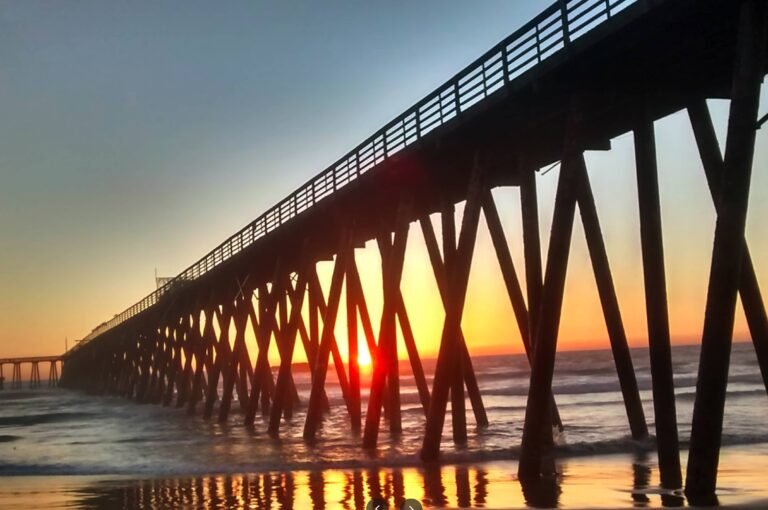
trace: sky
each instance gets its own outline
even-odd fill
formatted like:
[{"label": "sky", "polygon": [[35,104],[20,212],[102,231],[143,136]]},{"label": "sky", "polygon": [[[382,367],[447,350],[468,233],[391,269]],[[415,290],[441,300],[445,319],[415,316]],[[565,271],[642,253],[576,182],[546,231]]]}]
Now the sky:
[{"label": "sky", "polygon": [[[175,275],[447,79],[545,7],[550,1],[418,2],[229,2],[225,6],[202,2],[0,2],[0,316],[0,357],[58,354],[97,325],[154,290],[154,274]],[[675,343],[695,343],[701,334],[715,216],[686,115],[679,113],[656,122],[671,330]],[[611,151],[586,154],[627,333],[633,346],[647,345],[632,138],[631,132],[613,140]],[[474,353],[520,352],[522,348],[487,230],[482,223],[471,275],[463,327]],[[560,337],[561,349],[608,347],[593,276],[577,214]],[[444,316],[418,228],[411,229],[402,287],[417,339],[425,356],[435,355]],[[767,134],[759,131],[747,232],[761,288],[768,288],[768,238],[762,228],[768,218]],[[520,277],[524,277],[518,191],[498,188],[494,192]],[[374,318],[380,313],[379,258],[372,246],[357,253]],[[547,242],[558,169],[537,177],[544,250]],[[726,127],[728,102],[709,102],[722,143]],[[740,309],[734,335],[741,341],[749,337]]]}]

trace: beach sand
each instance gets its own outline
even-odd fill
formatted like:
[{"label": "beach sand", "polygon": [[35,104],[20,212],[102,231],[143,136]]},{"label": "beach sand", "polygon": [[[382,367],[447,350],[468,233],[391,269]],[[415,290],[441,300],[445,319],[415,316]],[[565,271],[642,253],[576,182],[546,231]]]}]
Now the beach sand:
[{"label": "beach sand", "polygon": [[[161,478],[121,476],[10,476],[0,478],[0,508],[93,508],[207,508],[348,509],[363,508],[372,496],[383,496],[393,509],[405,498],[421,499],[425,508],[476,508],[499,509],[558,507],[568,509],[651,508],[686,506],[681,493],[658,489],[658,472],[654,453],[585,456],[558,459],[560,476],[534,486],[522,485],[515,476],[517,464],[514,460],[438,466],[420,466],[349,470],[298,471],[286,473],[214,474],[203,476]],[[730,508],[768,508],[768,485],[765,480],[768,470],[768,444],[724,448],[722,452],[718,494],[721,504]]]}]

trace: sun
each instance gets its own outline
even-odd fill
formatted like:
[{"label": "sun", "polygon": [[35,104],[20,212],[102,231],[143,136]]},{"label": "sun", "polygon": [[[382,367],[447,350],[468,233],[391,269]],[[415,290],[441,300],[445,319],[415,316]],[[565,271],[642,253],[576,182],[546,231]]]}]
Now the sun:
[{"label": "sun", "polygon": [[359,346],[358,359],[358,363],[360,367],[370,368],[372,362],[369,351],[367,347],[363,342]]}]

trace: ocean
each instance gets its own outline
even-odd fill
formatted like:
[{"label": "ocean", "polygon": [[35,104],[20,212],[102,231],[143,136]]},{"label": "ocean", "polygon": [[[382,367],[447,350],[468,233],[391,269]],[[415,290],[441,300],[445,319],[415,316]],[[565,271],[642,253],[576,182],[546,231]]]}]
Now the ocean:
[{"label": "ocean", "polygon": [[[278,439],[270,437],[259,415],[253,427],[244,427],[241,412],[232,412],[226,424],[204,419],[199,414],[188,416],[185,409],[137,403],[116,397],[95,396],[62,389],[0,390],[0,507],[23,507],[22,501],[43,501],[48,508],[178,507],[360,508],[372,496],[381,495],[397,505],[405,496],[423,500],[426,507],[494,508],[543,507],[646,507],[683,504],[681,493],[659,489],[653,439],[636,443],[631,438],[610,350],[558,352],[553,390],[565,428],[556,438],[561,474],[550,487],[522,487],[515,477],[530,373],[524,355],[475,357],[473,361],[490,422],[487,428],[475,429],[471,409],[467,401],[468,444],[457,448],[452,442],[450,418],[446,419],[440,465],[423,465],[418,459],[425,418],[406,362],[402,364],[403,434],[393,439],[383,424],[376,452],[364,452],[359,435],[351,434],[339,389],[329,370],[328,394],[332,408],[319,432],[317,444],[309,445],[302,439],[305,405],[299,408]],[[768,399],[750,343],[734,343],[724,423],[721,492],[723,502],[744,503],[768,501],[762,480],[768,473]],[[698,346],[677,346],[672,350],[681,448],[687,448],[697,372]],[[633,349],[632,354],[649,429],[654,432],[648,350]],[[295,373],[297,387],[304,403],[309,396],[309,373]],[[424,369],[430,375],[434,363],[426,360]]]}]

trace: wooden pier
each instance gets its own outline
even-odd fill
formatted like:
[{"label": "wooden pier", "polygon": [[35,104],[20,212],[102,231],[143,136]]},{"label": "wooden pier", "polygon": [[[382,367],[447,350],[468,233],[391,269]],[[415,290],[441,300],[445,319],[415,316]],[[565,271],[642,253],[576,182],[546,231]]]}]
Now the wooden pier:
[{"label": "wooden pier", "polygon": [[[223,421],[237,411],[247,426],[260,414],[276,437],[299,405],[306,406],[304,439],[317,441],[329,403],[327,373],[333,364],[351,433],[360,433],[361,448],[376,448],[383,423],[390,435],[402,434],[399,360],[408,357],[424,416],[421,457],[426,461],[438,459],[450,400],[454,443],[465,444],[470,433],[464,408],[468,406],[479,429],[490,423],[472,364],[472,341],[461,328],[480,217],[485,217],[511,304],[532,369],[519,468],[520,479],[536,480],[551,473],[552,426],[562,426],[552,383],[566,275],[577,206],[581,219],[626,410],[628,431],[638,440],[649,435],[599,219],[583,153],[610,149],[610,139],[631,131],[634,138],[641,243],[655,426],[662,486],[675,490],[683,487],[674,391],[654,121],[682,109],[688,111],[717,216],[685,491],[692,503],[711,503],[714,499],[735,307],[740,294],[761,370],[768,389],[768,321],[744,234],[761,83],[766,71],[767,3],[756,0],[561,0],[554,4],[157,291],[104,324],[66,355],[61,386],[177,407]],[[430,387],[410,321],[400,286],[407,241],[421,232],[445,312],[438,358]],[[523,222],[524,268],[515,268],[491,189],[519,187]],[[372,323],[354,252],[368,242],[376,242],[381,255],[383,310],[380,323]],[[542,254],[536,182],[540,169],[561,163],[548,249]],[[731,99],[725,154],[720,153],[706,99]],[[309,400],[301,402],[292,376],[295,349],[304,350],[313,377]],[[358,328],[362,330],[374,363],[370,379],[363,382],[357,356]],[[324,288],[315,269],[319,261],[333,261],[331,284]],[[339,308],[346,307],[348,339],[334,336]],[[259,352],[249,352],[244,337],[251,329]],[[280,366],[270,367],[269,348],[276,345]],[[340,342],[348,342],[349,359],[345,362],[339,351]],[[461,221],[455,221],[454,206],[465,201]],[[525,271],[526,289],[517,276]],[[433,222],[442,225],[438,239]],[[398,338],[407,349],[398,353]]]},{"label": "wooden pier", "polygon": [[44,362],[49,364],[48,382],[47,387],[56,387],[59,383],[59,366],[62,364],[63,356],[39,356],[33,357],[4,358],[0,359],[0,391],[5,387],[4,365],[12,365],[12,376],[9,389],[23,389],[21,370],[23,364],[29,364],[31,367],[29,385],[30,389],[40,388],[43,384],[41,378],[40,369],[39,365]]}]

